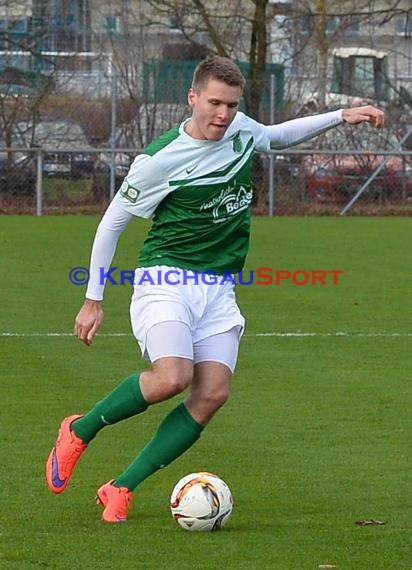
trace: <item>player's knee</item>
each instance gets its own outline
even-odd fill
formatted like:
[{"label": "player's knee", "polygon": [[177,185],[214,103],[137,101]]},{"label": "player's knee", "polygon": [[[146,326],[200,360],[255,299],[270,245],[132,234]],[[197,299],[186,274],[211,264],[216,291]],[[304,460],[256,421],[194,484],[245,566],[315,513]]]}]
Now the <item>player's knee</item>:
[{"label": "player's knee", "polygon": [[189,410],[200,424],[206,425],[226,402],[229,397],[229,391],[228,387],[224,386],[208,390],[194,390],[190,395],[186,401],[186,404]]},{"label": "player's knee", "polygon": [[156,399],[163,399],[172,397],[184,391],[192,381],[193,377],[193,365],[189,362],[184,361],[180,362],[172,362],[165,360],[160,360],[155,362],[152,368],[150,382],[151,386],[155,385],[158,393],[159,393]]},{"label": "player's knee", "polygon": [[164,384],[169,393],[170,397],[181,393],[188,387],[192,380],[192,375],[190,371],[178,369],[173,370],[168,372],[164,379]]},{"label": "player's knee", "polygon": [[217,407],[217,409],[221,407],[228,401],[229,397],[229,390],[230,389],[226,388],[216,395],[218,396],[217,397],[215,403]]},{"label": "player's knee", "polygon": [[214,392],[209,392],[203,397],[204,405],[208,408],[210,412],[215,412],[221,408],[227,401],[229,397],[229,387],[225,386],[219,389],[212,391]]}]

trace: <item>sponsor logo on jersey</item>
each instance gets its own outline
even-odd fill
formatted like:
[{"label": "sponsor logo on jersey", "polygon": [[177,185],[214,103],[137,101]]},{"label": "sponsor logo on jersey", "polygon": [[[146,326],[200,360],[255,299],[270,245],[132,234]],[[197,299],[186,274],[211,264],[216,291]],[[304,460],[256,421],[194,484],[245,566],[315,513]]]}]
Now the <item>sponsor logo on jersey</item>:
[{"label": "sponsor logo on jersey", "polygon": [[242,185],[239,187],[231,185],[220,192],[220,194],[208,202],[203,203],[200,208],[201,212],[203,210],[212,209],[213,223],[221,223],[226,221],[233,216],[238,214],[248,208],[251,204],[253,192],[251,188]]},{"label": "sponsor logo on jersey", "polygon": [[120,194],[129,201],[135,204],[140,194],[140,191],[133,187],[125,180],[122,184],[120,188]]}]

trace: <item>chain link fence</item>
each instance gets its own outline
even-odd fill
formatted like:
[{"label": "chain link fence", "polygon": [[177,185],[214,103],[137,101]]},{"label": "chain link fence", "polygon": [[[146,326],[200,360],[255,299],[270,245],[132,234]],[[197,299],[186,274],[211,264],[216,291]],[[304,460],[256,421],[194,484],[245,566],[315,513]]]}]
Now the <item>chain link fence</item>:
[{"label": "chain link fence", "polygon": [[379,153],[368,151],[349,151],[314,150],[310,151],[290,151],[279,154],[266,155],[264,169],[268,172],[267,196],[261,208],[262,212],[269,215],[308,215],[312,214],[327,215],[345,214],[349,212],[368,215],[412,214],[412,151],[379,151]]},{"label": "chain link fence", "polygon": [[[253,212],[258,215],[335,215],[345,213],[371,215],[412,215],[412,151],[369,151],[296,150],[256,155],[253,167],[256,190],[253,205]],[[0,152],[0,214],[37,214],[102,213],[119,187],[138,151],[134,149],[57,150],[2,148]]]}]

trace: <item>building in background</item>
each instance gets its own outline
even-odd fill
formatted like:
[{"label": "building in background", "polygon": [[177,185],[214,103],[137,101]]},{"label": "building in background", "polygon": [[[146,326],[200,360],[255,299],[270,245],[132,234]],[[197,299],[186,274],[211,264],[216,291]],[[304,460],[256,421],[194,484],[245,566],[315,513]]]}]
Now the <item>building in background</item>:
[{"label": "building in background", "polygon": [[[131,91],[130,86],[144,85],[145,62],[156,60],[196,60],[204,56],[210,43],[205,27],[197,27],[193,11],[182,2],[179,14],[166,10],[166,2],[159,3],[159,9],[153,8],[153,3],[141,0],[9,0],[0,0],[0,71],[12,67],[53,76],[58,89],[68,92],[79,92],[94,96],[107,96],[112,92],[114,74],[116,74],[117,88],[127,93]],[[404,94],[412,93],[412,8],[409,0],[271,0],[268,7],[269,37],[268,62],[282,65],[286,71],[286,82],[291,100],[303,101],[314,96],[327,105],[332,93],[383,101]],[[206,4],[215,10],[233,11],[233,18],[228,26],[228,18],[221,18],[224,39],[233,51],[233,56],[242,61],[247,59],[247,37],[251,30],[242,32],[241,22],[252,3],[242,3],[242,14],[236,14],[240,3],[225,0]],[[188,29],[191,35],[188,42]]]},{"label": "building in background", "polygon": [[389,1],[385,0],[311,0],[304,2],[297,0],[273,0],[271,4],[273,16],[271,20],[272,58],[285,66],[286,82],[290,89],[290,97],[305,103],[311,101],[316,106],[326,106],[345,99],[337,96],[346,95],[348,102],[352,99],[367,99],[384,102],[390,99],[408,98],[408,93],[412,93],[412,6],[410,0]]}]

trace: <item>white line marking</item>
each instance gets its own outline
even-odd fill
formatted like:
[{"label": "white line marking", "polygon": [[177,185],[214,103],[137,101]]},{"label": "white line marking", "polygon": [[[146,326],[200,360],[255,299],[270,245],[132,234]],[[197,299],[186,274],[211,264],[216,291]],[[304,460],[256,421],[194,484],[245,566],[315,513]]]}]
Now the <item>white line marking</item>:
[{"label": "white line marking", "polygon": [[353,332],[337,331],[335,332],[324,333],[308,332],[280,332],[258,333],[251,335],[246,335],[244,336],[265,337],[350,337],[348,338],[355,337],[412,337],[412,333],[386,332],[373,332],[369,333],[365,332]]},{"label": "white line marking", "polygon": [[[276,332],[254,333],[248,333],[243,336],[250,338],[263,337],[295,338],[316,337],[328,337],[369,338],[381,337],[388,338],[394,337],[405,338],[412,337],[412,332],[388,332],[384,331],[380,332],[350,332],[346,331],[324,332],[307,332],[298,331],[294,332]],[[45,338],[50,337],[74,337],[73,333],[59,332],[0,332],[0,337],[34,338],[35,337]],[[110,332],[106,333],[98,333],[97,336],[110,338],[113,337],[133,337],[132,333],[121,333]]]}]

